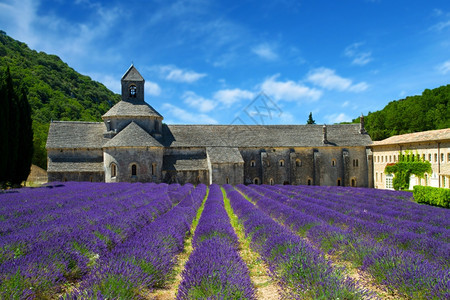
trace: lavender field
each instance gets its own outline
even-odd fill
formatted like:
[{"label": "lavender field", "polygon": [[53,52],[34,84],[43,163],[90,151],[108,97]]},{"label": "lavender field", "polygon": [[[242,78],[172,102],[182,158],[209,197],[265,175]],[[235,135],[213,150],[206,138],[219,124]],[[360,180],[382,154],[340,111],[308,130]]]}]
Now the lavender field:
[{"label": "lavender field", "polygon": [[40,188],[27,188],[0,193],[0,299],[379,299],[450,299],[450,213],[447,209],[415,204],[410,193],[357,188],[302,186],[230,185],[221,186],[124,183],[80,183],[68,182]]}]

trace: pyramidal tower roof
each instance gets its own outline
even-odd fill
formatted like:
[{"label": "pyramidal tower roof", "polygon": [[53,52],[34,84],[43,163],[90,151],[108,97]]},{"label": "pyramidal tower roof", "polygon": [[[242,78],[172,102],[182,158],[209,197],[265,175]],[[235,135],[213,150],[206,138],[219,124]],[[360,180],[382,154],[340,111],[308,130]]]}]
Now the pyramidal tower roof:
[{"label": "pyramidal tower roof", "polygon": [[[146,117],[151,117],[163,120],[162,115],[157,112],[153,107],[145,102],[144,97],[144,88],[145,80],[133,64],[132,64],[128,70],[126,71],[121,80],[122,86],[122,100],[120,101],[107,111],[102,117],[102,119],[116,117],[125,118]],[[135,87],[135,94],[131,97],[130,87]]]},{"label": "pyramidal tower roof", "polygon": [[145,81],[141,74],[139,72],[134,66],[134,64],[133,63],[127,71],[126,71],[121,80],[124,81]]}]

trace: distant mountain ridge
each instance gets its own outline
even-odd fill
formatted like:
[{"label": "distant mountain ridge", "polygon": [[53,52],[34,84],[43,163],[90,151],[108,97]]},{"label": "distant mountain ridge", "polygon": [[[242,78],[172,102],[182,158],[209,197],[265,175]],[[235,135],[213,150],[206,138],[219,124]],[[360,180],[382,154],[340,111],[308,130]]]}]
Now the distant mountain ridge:
[{"label": "distant mountain ridge", "polygon": [[4,72],[7,66],[10,66],[11,75],[15,83],[19,83],[25,88],[32,111],[34,138],[34,152],[33,163],[46,169],[47,154],[45,148],[50,120],[95,121],[101,121],[101,116],[108,111],[110,107],[119,101],[121,97],[108,89],[102,84],[93,80],[89,77],[80,74],[63,62],[58,56],[32,50],[25,44],[10,37],[4,32],[0,30],[0,73]]},{"label": "distant mountain ridge", "polygon": [[[365,119],[365,128],[373,140],[381,140],[395,135],[432,130],[450,128],[450,84],[433,89],[426,89],[421,95],[411,96],[388,103],[383,109],[375,112],[369,112]],[[359,122],[359,118],[355,118],[352,122]]]}]

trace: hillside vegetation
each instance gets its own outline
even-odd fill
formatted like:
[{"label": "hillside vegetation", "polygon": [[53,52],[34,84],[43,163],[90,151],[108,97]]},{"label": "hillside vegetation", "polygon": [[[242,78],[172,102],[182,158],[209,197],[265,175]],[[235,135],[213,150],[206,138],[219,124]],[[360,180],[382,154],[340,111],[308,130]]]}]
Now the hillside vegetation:
[{"label": "hillside vegetation", "polygon": [[113,93],[100,83],[94,81],[89,77],[80,74],[66,64],[57,56],[31,50],[26,44],[15,40],[0,31],[0,72],[4,73],[8,65],[14,82],[20,82],[26,92],[32,111],[34,138],[34,150],[33,163],[45,169],[47,156],[45,148],[50,120],[95,121],[101,121],[101,117],[109,108],[120,100],[120,95]]},{"label": "hillside vegetation", "polygon": [[[381,140],[394,135],[438,129],[450,128],[450,84],[448,85],[439,87],[431,90],[427,89],[420,95],[407,97],[403,99],[391,102],[380,111],[373,112],[369,112],[365,119],[365,125],[366,129],[373,140]],[[359,122],[359,118],[355,118],[352,122]]]}]

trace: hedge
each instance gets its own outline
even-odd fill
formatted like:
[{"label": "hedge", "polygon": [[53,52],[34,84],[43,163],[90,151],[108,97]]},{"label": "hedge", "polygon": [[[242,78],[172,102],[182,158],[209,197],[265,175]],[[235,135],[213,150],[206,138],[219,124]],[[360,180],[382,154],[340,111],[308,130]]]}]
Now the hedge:
[{"label": "hedge", "polygon": [[439,188],[426,186],[422,186],[416,185],[418,186],[414,186],[413,194],[414,198],[417,203],[422,203],[446,208],[450,208],[450,189]]}]

